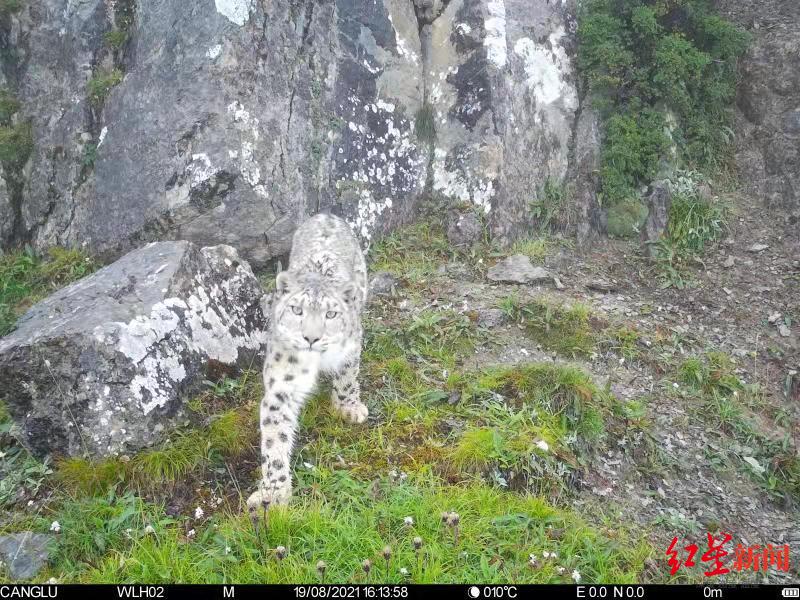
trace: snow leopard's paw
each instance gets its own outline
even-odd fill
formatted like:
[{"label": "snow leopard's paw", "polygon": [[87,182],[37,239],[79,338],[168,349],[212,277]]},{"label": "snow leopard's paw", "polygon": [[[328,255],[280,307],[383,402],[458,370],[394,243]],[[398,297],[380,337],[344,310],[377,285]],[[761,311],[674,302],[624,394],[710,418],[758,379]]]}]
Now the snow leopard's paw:
[{"label": "snow leopard's paw", "polygon": [[364,423],[367,419],[369,412],[366,405],[359,401],[351,401],[353,402],[339,403],[334,404],[336,409],[348,422],[357,424]]},{"label": "snow leopard's paw", "polygon": [[247,506],[251,517],[258,517],[261,511],[265,511],[274,506],[288,504],[291,498],[292,492],[291,484],[288,481],[284,483],[268,484],[262,484],[261,487],[250,495],[247,501]]}]

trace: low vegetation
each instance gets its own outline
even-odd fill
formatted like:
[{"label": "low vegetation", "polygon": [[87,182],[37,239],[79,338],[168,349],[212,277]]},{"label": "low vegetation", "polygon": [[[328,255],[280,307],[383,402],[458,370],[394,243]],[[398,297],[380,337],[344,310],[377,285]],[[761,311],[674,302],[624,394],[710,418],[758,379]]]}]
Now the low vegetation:
[{"label": "low vegetation", "polygon": [[96,73],[87,83],[87,91],[90,102],[96,107],[102,106],[110,92],[117,85],[122,82],[123,77],[123,73],[119,68],[114,68],[109,71]]},{"label": "low vegetation", "polygon": [[[736,62],[749,44],[748,34],[714,13],[706,0],[671,0],[667,2],[603,0],[591,0],[582,4],[579,29],[579,67],[589,86],[594,102],[602,117],[604,137],[601,161],[602,203],[609,208],[619,203],[639,202],[639,188],[648,184],[660,173],[668,176],[673,162],[716,175],[727,166],[730,155],[732,107],[736,81]],[[630,208],[628,215],[637,214]]]},{"label": "low vegetation", "polygon": [[34,303],[56,290],[94,271],[97,266],[93,260],[80,250],[54,247],[45,256],[39,256],[31,251],[19,251],[0,256],[0,335],[4,335],[12,329],[18,317]]}]

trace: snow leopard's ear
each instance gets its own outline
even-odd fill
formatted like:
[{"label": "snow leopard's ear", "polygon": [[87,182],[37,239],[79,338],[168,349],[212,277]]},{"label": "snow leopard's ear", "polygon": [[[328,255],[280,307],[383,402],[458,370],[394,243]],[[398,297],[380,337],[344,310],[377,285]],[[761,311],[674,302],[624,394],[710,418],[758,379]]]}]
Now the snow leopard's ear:
[{"label": "snow leopard's ear", "polygon": [[287,271],[281,271],[276,277],[276,292],[278,296],[283,296],[293,289],[295,285],[295,277]]},{"label": "snow leopard's ear", "polygon": [[353,304],[357,297],[358,291],[354,283],[350,282],[342,284],[341,291],[341,295],[345,302],[349,305]]}]

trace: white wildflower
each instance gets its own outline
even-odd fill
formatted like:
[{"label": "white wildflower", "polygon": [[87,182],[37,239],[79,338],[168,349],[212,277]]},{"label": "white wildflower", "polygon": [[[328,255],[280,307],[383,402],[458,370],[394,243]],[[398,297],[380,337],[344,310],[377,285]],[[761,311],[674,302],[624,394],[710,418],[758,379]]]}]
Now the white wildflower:
[{"label": "white wildflower", "polygon": [[536,442],[536,446],[540,449],[546,452],[549,450],[549,446],[547,442],[544,440],[540,440]]},{"label": "white wildflower", "polygon": [[56,533],[58,533],[61,531],[61,527],[58,521],[53,521],[50,527],[50,531],[52,531]]},{"label": "white wildflower", "polygon": [[147,535],[156,533],[155,532],[155,530],[152,525],[148,524],[145,528],[144,530],[144,534]]},{"label": "white wildflower", "polygon": [[58,584],[58,580],[54,577],[50,577],[47,583],[53,585]]},{"label": "white wildflower", "polygon": [[196,533],[195,529],[191,529],[187,534],[187,537],[190,538],[194,537]]},{"label": "white wildflower", "polygon": [[400,569],[400,574],[403,576],[408,576],[409,574],[409,572],[407,568],[403,567],[401,568]]},{"label": "white wildflower", "polygon": [[564,567],[560,566],[557,567],[557,572],[559,575],[563,575],[564,574],[566,570]]},{"label": "white wildflower", "polygon": [[573,580],[577,583],[581,581],[581,576],[578,570],[576,569],[572,572],[571,576]]},{"label": "white wildflower", "polygon": [[195,519],[200,519],[204,516],[204,512],[202,508],[199,506],[197,507],[196,507],[194,515],[195,515]]},{"label": "white wildflower", "polygon": [[225,555],[230,554],[231,550],[231,547],[227,546],[225,548]]},{"label": "white wildflower", "polygon": [[412,526],[414,523],[413,517],[409,516],[406,516],[404,519],[404,525],[408,526]]}]

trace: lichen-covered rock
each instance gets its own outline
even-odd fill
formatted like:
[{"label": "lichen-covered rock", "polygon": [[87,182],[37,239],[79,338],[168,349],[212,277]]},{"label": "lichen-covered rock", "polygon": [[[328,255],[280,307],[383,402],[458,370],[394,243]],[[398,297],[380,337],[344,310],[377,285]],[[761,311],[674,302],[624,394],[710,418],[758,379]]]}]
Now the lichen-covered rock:
[{"label": "lichen-covered rock", "polygon": [[578,118],[592,120],[592,112],[580,110],[573,69],[575,1],[521,0],[205,0],[188,4],[180,0],[38,0],[0,19],[4,49],[0,81],[21,102],[17,122],[32,121],[33,153],[17,174],[4,173],[6,185],[0,185],[0,246],[28,242],[37,247],[86,244],[90,251],[114,257],[146,240],[186,239],[202,245],[231,244],[256,267],[288,252],[293,230],[305,216],[325,209],[345,217],[364,242],[410,220],[427,193],[484,211],[492,235],[507,242],[535,225],[528,204],[546,181],[562,182],[584,163],[574,131]]},{"label": "lichen-covered rock", "polygon": [[483,234],[483,226],[479,218],[474,212],[450,211],[447,216],[446,231],[448,241],[455,247],[471,246],[481,241]]},{"label": "lichen-covered rock", "polygon": [[146,245],[90,276],[59,291],[31,308],[21,319],[15,331],[0,340],[0,396],[19,425],[23,443],[36,455],[111,455],[146,447],[161,439],[169,428],[186,420],[185,401],[202,387],[209,365],[250,366],[263,347],[267,323],[261,306],[262,289],[247,263],[241,260],[234,249],[224,245],[200,249],[188,242],[163,242]]}]

